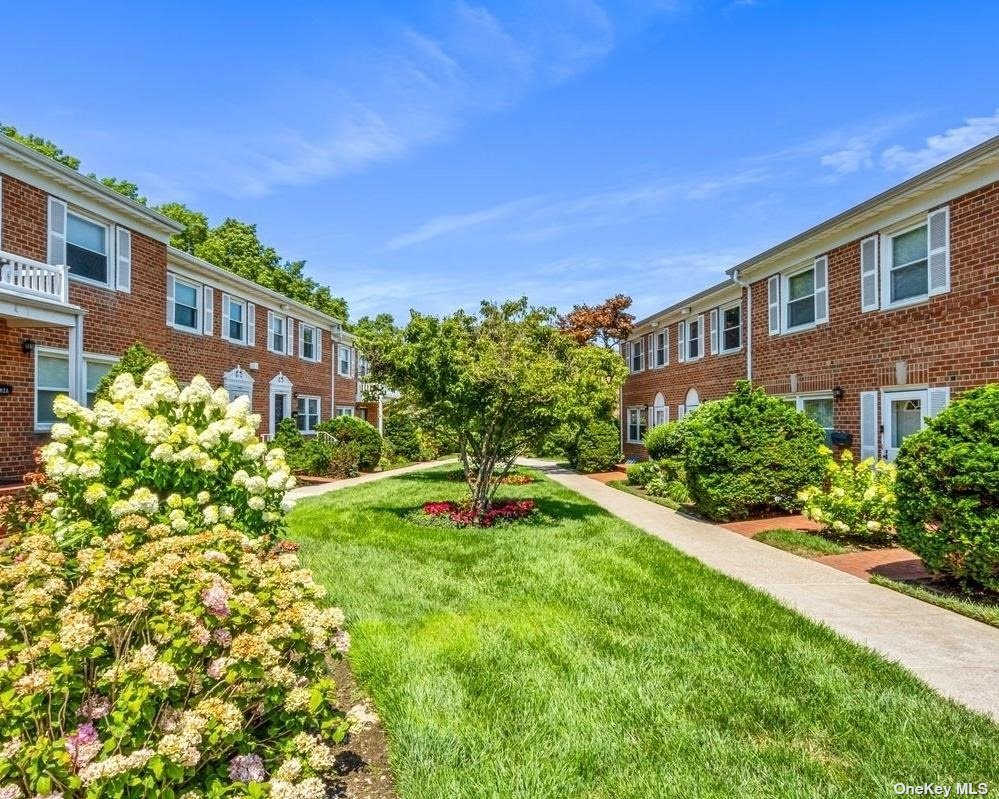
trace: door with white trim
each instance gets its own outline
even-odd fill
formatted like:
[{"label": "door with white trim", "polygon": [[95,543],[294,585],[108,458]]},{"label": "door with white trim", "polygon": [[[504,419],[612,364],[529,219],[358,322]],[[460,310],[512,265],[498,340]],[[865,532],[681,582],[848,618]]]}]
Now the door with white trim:
[{"label": "door with white trim", "polygon": [[883,444],[887,460],[893,461],[896,457],[903,440],[909,435],[920,431],[924,425],[924,419],[929,413],[927,401],[927,390],[902,390],[900,391],[884,391],[882,397]]},{"label": "door with white trim", "polygon": [[273,438],[278,426],[283,419],[291,415],[291,408],[292,386],[291,381],[280,372],[270,383],[270,433]]}]

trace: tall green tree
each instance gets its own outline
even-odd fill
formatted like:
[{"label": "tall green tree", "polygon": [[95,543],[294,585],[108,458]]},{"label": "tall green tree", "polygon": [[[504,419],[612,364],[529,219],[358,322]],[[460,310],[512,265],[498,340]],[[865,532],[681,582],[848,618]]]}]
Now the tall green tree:
[{"label": "tall green tree", "polygon": [[171,238],[171,246],[193,255],[209,235],[209,224],[207,215],[202,212],[188,208],[184,203],[170,202],[157,206],[153,209],[185,226],[184,230]]},{"label": "tall green tree", "polygon": [[24,134],[18,131],[16,127],[0,123],[0,134],[5,135],[62,164],[74,170],[79,169],[80,159],[66,153],[52,141],[30,133]]},{"label": "tall green tree", "polygon": [[484,301],[477,315],[459,311],[443,319],[414,312],[403,330],[375,332],[367,345],[375,378],[400,392],[403,400],[445,423],[455,432],[476,518],[486,513],[496,488],[517,457],[530,451],[534,445],[569,419],[598,416],[614,402],[626,370],[619,356],[603,348],[583,347],[554,327],[555,310],[530,306],[526,298],[500,303]]}]

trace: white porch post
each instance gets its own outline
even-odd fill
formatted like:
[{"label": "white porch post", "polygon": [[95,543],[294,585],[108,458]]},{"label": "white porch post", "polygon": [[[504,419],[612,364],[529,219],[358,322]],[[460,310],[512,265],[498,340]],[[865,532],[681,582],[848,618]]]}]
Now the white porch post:
[{"label": "white porch post", "polygon": [[69,387],[69,396],[81,404],[86,404],[86,383],[85,366],[83,358],[83,314],[76,314],[73,326],[68,329]]}]

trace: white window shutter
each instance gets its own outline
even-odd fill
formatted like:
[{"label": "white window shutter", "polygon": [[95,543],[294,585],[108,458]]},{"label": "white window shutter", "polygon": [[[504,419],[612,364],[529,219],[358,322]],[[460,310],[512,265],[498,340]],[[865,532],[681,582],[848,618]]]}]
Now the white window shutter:
[{"label": "white window shutter", "polygon": [[699,358],[704,356],[706,343],[705,322],[704,314],[699,314],[696,318],[699,336],[697,357]]},{"label": "white window shutter", "polygon": [[316,326],[314,336],[314,349],[315,359],[318,363],[322,361],[322,348],[323,332],[321,328],[317,327]]},{"label": "white window shutter", "polygon": [[214,333],[214,288],[206,286],[203,289],[203,333],[211,337]]},{"label": "white window shutter", "polygon": [[769,330],[770,335],[776,335],[781,332],[780,289],[780,275],[774,275],[769,278],[768,283]]},{"label": "white window shutter", "polygon": [[647,430],[652,428],[655,424],[655,411],[654,406],[650,405],[647,408]]},{"label": "white window shutter", "polygon": [[931,296],[948,292],[950,287],[949,228],[949,206],[928,213],[928,259],[929,295]]},{"label": "white window shutter", "polygon": [[949,404],[950,396],[950,387],[928,388],[927,417],[932,418],[938,415]]},{"label": "white window shutter", "polygon": [[656,360],[655,343],[655,333],[652,333],[647,336],[646,350],[648,363],[648,368],[653,368],[657,366]]},{"label": "white window shutter", "polygon": [[682,419],[685,415],[686,407],[683,403],[677,406],[677,418],[678,420]]},{"label": "white window shutter", "polygon": [[125,228],[116,225],[115,232],[116,256],[116,287],[119,291],[130,292],[131,284],[132,250],[131,232]]},{"label": "white window shutter", "polygon": [[861,294],[862,312],[876,311],[879,307],[878,289],[879,285],[878,274],[878,264],[879,250],[878,235],[865,238],[861,243]]},{"label": "white window shutter", "polygon": [[65,202],[50,196],[48,200],[48,263],[56,265],[66,265],[66,245],[67,207]]},{"label": "white window shutter", "polygon": [[710,350],[712,355],[716,355],[718,353],[719,345],[719,332],[718,327],[719,313],[717,308],[710,311]]},{"label": "white window shutter", "polygon": [[285,330],[285,353],[291,356],[294,352],[294,319],[291,317],[286,317]]},{"label": "white window shutter", "polygon": [[878,403],[878,393],[874,391],[860,392],[860,447],[861,459],[872,458],[877,458],[879,454],[877,409]]},{"label": "white window shutter", "polygon": [[230,319],[231,317],[230,310],[230,298],[228,294],[223,293],[221,298],[222,318],[222,322],[220,334],[221,338],[229,340]]},{"label": "white window shutter", "polygon": [[167,278],[167,324],[172,326],[175,322],[175,279],[173,275],[168,273]]},{"label": "white window shutter", "polygon": [[272,311],[268,310],[267,313],[267,349],[274,352],[273,345],[274,315]]},{"label": "white window shutter", "polygon": [[663,331],[664,339],[664,365],[669,365],[670,361],[670,332],[668,327],[665,327]]},{"label": "white window shutter", "polygon": [[670,419],[670,408],[667,404],[664,407],[664,423],[668,423]]},{"label": "white window shutter", "polygon": [[828,256],[819,256],[814,263],[814,284],[815,320],[816,324],[827,322],[829,315],[828,280]]},{"label": "white window shutter", "polygon": [[245,307],[246,307],[246,343],[252,346],[256,346],[255,317],[255,304],[247,300]]},{"label": "white window shutter", "polygon": [[681,363],[686,360],[685,344],[686,332],[686,322],[680,321],[677,326],[678,336],[678,362]]}]

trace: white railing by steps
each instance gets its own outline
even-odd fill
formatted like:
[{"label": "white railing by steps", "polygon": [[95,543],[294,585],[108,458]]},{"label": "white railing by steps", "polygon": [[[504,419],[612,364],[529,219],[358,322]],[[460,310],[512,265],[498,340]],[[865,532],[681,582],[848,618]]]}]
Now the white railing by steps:
[{"label": "white railing by steps", "polygon": [[26,297],[40,298],[64,304],[69,304],[68,289],[68,270],[66,266],[45,264],[0,250],[0,292],[9,293]]}]

